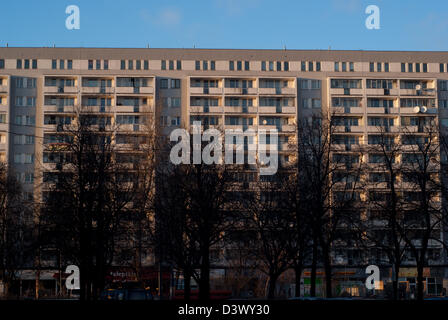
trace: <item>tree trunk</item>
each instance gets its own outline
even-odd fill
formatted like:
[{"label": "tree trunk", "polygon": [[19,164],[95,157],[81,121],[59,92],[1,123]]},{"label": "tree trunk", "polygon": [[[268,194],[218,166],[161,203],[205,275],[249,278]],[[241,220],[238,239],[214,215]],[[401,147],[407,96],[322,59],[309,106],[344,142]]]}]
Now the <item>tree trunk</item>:
[{"label": "tree trunk", "polygon": [[299,265],[294,268],[295,274],[295,297],[300,297],[301,281],[301,276],[303,268],[302,265]]},{"label": "tree trunk", "polygon": [[188,270],[184,270],[184,300],[185,300],[189,301],[191,296],[191,276],[189,271]]},{"label": "tree trunk", "polygon": [[317,238],[313,239],[312,258],[311,271],[310,282],[311,280],[310,289],[310,295],[311,297],[315,297],[316,295],[316,279],[317,259],[317,252],[318,248],[317,243]]},{"label": "tree trunk", "polygon": [[324,255],[324,266],[325,270],[326,290],[326,297],[328,298],[332,298],[332,270],[330,254],[329,254],[328,250],[325,250]]},{"label": "tree trunk", "polygon": [[268,287],[268,291],[267,298],[269,299],[273,299],[275,298],[275,294],[276,284],[278,277],[278,275],[271,274],[269,277]]},{"label": "tree trunk", "polygon": [[209,248],[208,246],[204,246],[202,250],[202,258],[200,270],[199,293],[199,299],[202,300],[209,300],[210,298],[210,267]]},{"label": "tree trunk", "polygon": [[423,263],[419,262],[417,262],[417,300],[419,301],[423,301],[424,297],[424,291],[423,274],[423,270],[424,268]]},{"label": "tree trunk", "polygon": [[393,279],[393,300],[397,301],[399,297],[398,294],[398,283],[400,267],[400,263],[397,263],[396,261],[395,265]]}]

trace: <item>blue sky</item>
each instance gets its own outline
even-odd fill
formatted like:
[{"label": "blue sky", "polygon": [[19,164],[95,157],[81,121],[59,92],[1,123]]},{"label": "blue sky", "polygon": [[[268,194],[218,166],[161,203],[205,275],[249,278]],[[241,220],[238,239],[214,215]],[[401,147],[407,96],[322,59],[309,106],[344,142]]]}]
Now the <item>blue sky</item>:
[{"label": "blue sky", "polygon": [[[124,0],[9,0],[2,3],[2,18],[0,22],[0,46],[42,46],[73,47],[77,46],[94,47],[143,47],[170,48],[174,47],[187,48],[253,48],[280,49],[284,46],[290,49],[334,49],[397,50],[448,50],[448,0],[421,1],[417,0],[299,0],[188,0],[182,1]],[[368,30],[365,26],[365,8],[372,3],[381,9],[380,30]],[[67,30],[65,26],[66,15],[65,8],[73,4],[80,8],[81,30]]]}]

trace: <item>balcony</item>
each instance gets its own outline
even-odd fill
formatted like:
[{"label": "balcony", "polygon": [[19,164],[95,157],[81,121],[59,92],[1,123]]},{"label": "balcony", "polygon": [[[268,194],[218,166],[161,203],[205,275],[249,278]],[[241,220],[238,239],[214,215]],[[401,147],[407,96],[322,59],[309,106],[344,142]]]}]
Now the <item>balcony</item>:
[{"label": "balcony", "polygon": [[294,95],[297,93],[297,89],[295,88],[285,87],[281,88],[280,87],[276,88],[259,88],[258,91],[260,95]]},{"label": "balcony", "polygon": [[111,113],[113,108],[112,106],[82,106],[82,112],[91,113]]},{"label": "balcony", "polygon": [[78,92],[78,87],[76,86],[45,86],[44,89],[44,93],[61,94],[77,94]]},{"label": "balcony", "polygon": [[73,106],[62,106],[48,105],[44,105],[43,108],[44,113],[74,113],[75,111],[75,107]]},{"label": "balcony", "polygon": [[335,126],[335,133],[356,133],[360,133],[364,132],[364,127],[362,126]]},{"label": "balcony", "polygon": [[429,88],[427,89],[423,89],[419,90],[415,89],[400,89],[399,93],[400,93],[401,96],[435,96],[436,94],[436,93],[435,89]]},{"label": "balcony", "polygon": [[219,87],[190,87],[190,95],[194,95],[199,94],[199,95],[203,94],[216,95],[221,95],[223,91],[223,89]]},{"label": "balcony", "polygon": [[114,87],[82,87],[82,93],[85,94],[110,94],[114,93]]},{"label": "balcony", "polygon": [[115,111],[119,113],[139,113],[152,112],[153,109],[152,106],[146,105],[140,105],[136,106],[130,105],[119,105],[115,106]]},{"label": "balcony", "polygon": [[359,88],[330,88],[330,95],[363,95],[363,89]]},{"label": "balcony", "polygon": [[400,131],[400,127],[398,126],[387,126],[389,127],[381,126],[369,126],[371,125],[367,126],[367,132],[370,133],[396,133]]},{"label": "balcony", "polygon": [[155,88],[147,86],[149,87],[117,87],[115,88],[115,92],[118,94],[154,94],[154,89]]},{"label": "balcony", "polygon": [[222,106],[190,106],[190,112],[193,113],[223,113],[224,109]]},{"label": "balcony", "polygon": [[257,129],[256,125],[242,125],[244,124],[238,125],[232,125],[226,124],[225,127],[226,131],[227,129],[234,130],[240,130],[245,131],[249,129],[253,130],[255,133],[257,130]]},{"label": "balcony", "polygon": [[369,96],[394,96],[398,95],[398,89],[393,89],[375,88],[367,88],[366,90],[366,94]]},{"label": "balcony", "polygon": [[7,131],[9,130],[8,125],[7,123],[0,123],[0,131]]},{"label": "balcony", "polygon": [[370,114],[397,114],[399,113],[399,109],[397,108],[393,108],[375,107],[368,107],[367,109],[367,113]]},{"label": "balcony", "polygon": [[257,88],[233,88],[227,87],[225,88],[224,89],[224,93],[228,95],[256,95],[258,91],[257,92]]},{"label": "balcony", "polygon": [[257,113],[257,108],[255,107],[251,107],[233,106],[225,106],[224,109],[226,113]]},{"label": "balcony", "polygon": [[294,126],[296,125],[288,124],[269,125],[260,124],[262,125],[259,125],[259,130],[276,130],[279,132],[295,132],[296,127]]},{"label": "balcony", "polygon": [[364,113],[364,109],[361,107],[332,107],[331,110],[336,114],[362,114]]},{"label": "balcony", "polygon": [[295,114],[296,112],[296,108],[292,106],[260,106],[259,108],[259,112],[268,114],[268,113],[287,114]]}]

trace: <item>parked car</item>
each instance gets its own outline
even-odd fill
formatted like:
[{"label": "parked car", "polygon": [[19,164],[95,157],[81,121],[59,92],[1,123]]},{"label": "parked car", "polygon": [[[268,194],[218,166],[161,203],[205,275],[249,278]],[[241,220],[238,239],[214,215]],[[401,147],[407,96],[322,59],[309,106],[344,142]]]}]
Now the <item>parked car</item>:
[{"label": "parked car", "polygon": [[102,292],[101,297],[102,300],[129,301],[130,300],[153,300],[153,296],[150,290],[133,288],[135,289],[107,289]]}]

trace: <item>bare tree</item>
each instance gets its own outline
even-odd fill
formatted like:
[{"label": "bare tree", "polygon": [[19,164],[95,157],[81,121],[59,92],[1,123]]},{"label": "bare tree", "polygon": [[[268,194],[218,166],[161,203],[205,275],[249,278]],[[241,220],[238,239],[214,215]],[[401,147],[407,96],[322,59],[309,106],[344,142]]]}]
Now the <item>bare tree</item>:
[{"label": "bare tree", "polygon": [[[311,232],[312,255],[311,262],[311,296],[315,296],[315,290],[316,272],[320,253],[325,272],[327,298],[332,296],[332,246],[338,234],[339,227],[344,218],[356,202],[360,200],[360,193],[358,189],[358,183],[362,165],[362,149],[357,150],[349,144],[345,145],[344,152],[349,148],[350,153],[343,154],[338,158],[334,155],[337,141],[336,134],[337,124],[334,120],[334,116],[326,118],[315,116],[309,121],[298,122],[297,131],[297,168],[301,199],[301,206],[307,213],[306,220]],[[339,175],[340,179],[333,181],[333,175]]]},{"label": "bare tree", "polygon": [[6,164],[0,162],[0,261],[1,279],[4,286],[4,292],[7,297],[10,293],[9,290],[14,279],[16,279],[16,272],[27,263],[26,256],[32,253],[31,239],[26,238],[32,227],[28,215],[31,213],[27,209],[27,201],[23,196],[21,185],[15,178],[12,172],[9,171]]},{"label": "bare tree", "polygon": [[[144,220],[141,213],[147,209],[146,205],[137,209],[137,204],[141,205],[147,201],[151,186],[150,159],[144,150],[120,152],[115,143],[118,128],[107,127],[104,123],[96,124],[88,114],[78,114],[77,123],[64,128],[65,142],[56,147],[47,144],[44,159],[56,162],[54,171],[47,176],[45,198],[45,219],[46,239],[50,240],[65,255],[67,260],[79,264],[81,273],[81,299],[97,299],[100,291],[104,288],[106,272],[113,262],[120,245],[127,242],[120,238],[140,223]],[[145,144],[143,140],[136,144]]]}]

